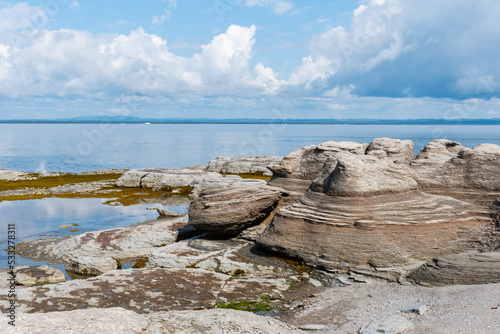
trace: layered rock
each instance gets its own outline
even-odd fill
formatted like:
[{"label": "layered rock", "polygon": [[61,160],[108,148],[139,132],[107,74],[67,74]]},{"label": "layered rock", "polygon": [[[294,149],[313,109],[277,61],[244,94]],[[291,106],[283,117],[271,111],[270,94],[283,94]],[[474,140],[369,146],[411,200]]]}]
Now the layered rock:
[{"label": "layered rock", "polygon": [[271,176],[272,172],[266,167],[270,164],[279,163],[283,157],[271,155],[264,156],[242,156],[233,158],[224,156],[220,156],[215,159],[210,161],[206,170],[209,172],[216,172],[232,174],[256,174],[260,175]]},{"label": "layered rock", "polygon": [[291,192],[292,197],[296,198],[301,196],[307,189],[312,182],[322,170],[323,165],[341,152],[347,152],[360,155],[364,154],[368,144],[361,144],[353,142],[337,142],[329,141],[318,145],[311,145],[295,151],[284,157],[280,163],[275,163],[268,166],[274,175],[268,184],[274,186],[281,187]]},{"label": "layered rock", "polygon": [[97,275],[118,268],[118,260],[123,261],[144,257],[155,248],[169,244],[175,243],[179,235],[179,230],[187,225],[187,217],[183,216],[175,219],[162,219],[139,224],[125,228],[119,228],[100,231],[87,232],[80,235],[67,237],[42,239],[23,243],[18,248],[19,253],[24,257],[29,257],[35,260],[40,260],[68,264],[67,270],[80,274]]},{"label": "layered rock", "polygon": [[305,193],[313,180],[317,178],[320,173],[324,171],[324,163],[335,164],[337,156],[346,153],[359,156],[366,155],[372,156],[398,164],[408,164],[414,157],[413,141],[407,140],[402,141],[398,139],[382,138],[376,138],[369,144],[362,144],[354,142],[338,142],[330,141],[314,146],[308,146],[293,152],[283,158],[279,164],[273,164],[267,167],[273,172],[273,176],[269,183],[271,185],[283,188],[291,192],[290,200],[297,199]]},{"label": "layered rock", "polygon": [[223,176],[219,173],[193,169],[166,169],[133,169],[126,172],[117,180],[116,185],[120,187],[134,187],[151,188],[154,190],[160,190],[168,188],[172,190],[189,187],[195,192],[199,192],[211,189],[223,188],[238,182],[242,181],[241,177],[234,175]]},{"label": "layered rock", "polygon": [[425,146],[422,151],[411,164],[412,169],[416,180],[421,188],[436,188],[440,189],[447,188],[458,188],[479,189],[491,191],[500,191],[500,179],[498,176],[500,172],[500,146],[491,144],[482,144],[471,149],[460,145],[460,143],[447,140],[434,140]]},{"label": "layered rock", "polygon": [[198,230],[214,235],[235,235],[247,228],[259,224],[265,220],[277,205],[281,197],[282,190],[278,188],[268,186],[264,183],[254,180],[254,182],[246,182],[237,184],[221,189],[216,189],[205,191],[193,200],[189,208],[189,224],[193,226]]},{"label": "layered rock", "polygon": [[257,242],[264,248],[280,252],[285,255],[303,260],[310,264],[331,269],[346,268],[376,268],[409,266],[439,255],[458,253],[473,249],[486,250],[490,248],[493,228],[489,209],[449,197],[420,192],[408,165],[396,164],[389,159],[370,156],[342,153],[324,164],[323,170],[304,196],[293,204],[278,211],[272,222]]},{"label": "layered rock", "polygon": [[451,285],[455,284],[464,285],[477,284],[500,283],[500,252],[488,252],[486,253],[470,253],[454,254],[438,257],[428,261],[422,266],[410,274],[409,278],[417,283],[436,286],[437,285]]},{"label": "layered rock", "polygon": [[[247,312],[225,309],[216,309],[192,311],[180,311],[158,312],[147,314],[141,314],[121,308],[97,308],[39,314],[20,314],[19,319],[16,323],[15,332],[19,334],[50,333],[86,333],[91,328],[92,333],[99,334],[117,333],[142,334],[154,334],[158,333],[175,334],[196,334],[239,333],[243,334],[266,333],[297,334],[302,332],[294,327],[269,317],[263,317]],[[0,326],[0,331],[7,334],[12,328],[6,321],[1,321]]]},{"label": "layered rock", "polygon": [[[235,278],[228,275],[197,269],[157,269],[138,269],[114,270],[102,275],[84,280],[77,280],[45,286],[25,288],[17,291],[18,314],[35,313],[43,313],[91,308],[105,308],[120,307],[140,313],[188,309],[201,309],[213,307],[217,301],[222,302],[237,302],[241,301],[254,302],[260,301],[260,297],[266,294],[276,295],[290,287],[284,279]],[[0,299],[0,310],[4,313],[10,303],[8,299]]]}]

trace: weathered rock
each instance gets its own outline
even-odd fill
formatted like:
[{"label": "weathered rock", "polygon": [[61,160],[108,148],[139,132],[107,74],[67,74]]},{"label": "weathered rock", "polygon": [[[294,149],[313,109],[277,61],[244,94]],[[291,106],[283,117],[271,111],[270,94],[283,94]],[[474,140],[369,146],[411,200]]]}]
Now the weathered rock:
[{"label": "weathered rock", "polygon": [[178,217],[182,215],[180,214],[164,208],[157,208],[156,210],[162,218],[163,217],[171,218],[174,217]]},{"label": "weathered rock", "polygon": [[325,163],[322,171],[316,180],[311,184],[311,190],[324,193],[330,196],[348,196],[352,197],[363,196],[371,196],[406,192],[417,189],[418,185],[411,175],[408,167],[396,164],[388,160],[379,158],[372,156],[363,156],[341,153],[331,160]]},{"label": "weathered rock", "polygon": [[296,328],[269,317],[263,317],[247,312],[225,309],[218,309],[191,311],[180,311],[158,312],[147,314],[141,314],[121,308],[95,308],[70,311],[39,314],[20,314],[14,331],[6,321],[0,322],[0,332],[5,333],[31,334],[54,333],[63,333],[72,334],[88,332],[90,327],[95,334],[121,333],[154,334],[158,333],[175,334],[217,334],[221,333],[250,334],[278,333],[287,334],[302,333]]},{"label": "weathered rock", "polygon": [[[226,302],[237,302],[241,301],[256,302],[265,294],[275,294],[287,289],[288,285],[285,279],[235,278],[231,276],[198,269],[160,269],[132,269],[111,271],[102,275],[84,280],[75,280],[56,284],[26,288],[17,291],[17,300],[19,304],[17,310],[19,314],[34,313],[44,313],[58,311],[68,311],[89,308],[101,308],[120,307],[140,313],[175,310],[209,308],[213,307],[217,301]],[[4,313],[10,302],[5,299],[0,299],[0,309]]]},{"label": "weathered rock", "polygon": [[17,267],[14,271],[16,275],[15,283],[20,285],[27,286],[34,286],[48,284],[52,284],[66,281],[64,274],[60,270],[45,265],[41,266],[30,267],[32,266]]},{"label": "weathered rock", "polygon": [[422,151],[411,164],[413,171],[414,177],[421,188],[464,188],[481,189],[491,191],[500,191],[500,179],[498,175],[500,171],[500,146],[491,144],[482,144],[477,146],[472,149],[461,146],[459,143],[445,140],[435,140],[426,145]]},{"label": "weathered rock", "polygon": [[436,286],[439,285],[447,285],[458,284],[463,285],[496,283],[500,282],[500,252],[488,252],[486,253],[470,253],[454,254],[442,256],[430,260],[418,269],[410,274],[408,278],[418,283]]},{"label": "weathered rock", "polygon": [[499,226],[500,226],[500,199],[497,199],[490,207],[492,211],[492,218],[496,225]]},{"label": "weathered rock", "polygon": [[117,261],[110,257],[83,256],[79,256],[78,258],[70,261],[66,267],[66,271],[75,273],[77,274],[95,276],[100,275],[108,271],[119,269],[119,265]]},{"label": "weathered rock", "polygon": [[324,325],[310,324],[309,325],[305,325],[297,327],[301,330],[308,331],[325,331],[329,329],[329,327]]},{"label": "weathered rock", "polygon": [[167,188],[172,189],[190,187],[193,192],[200,192],[205,190],[223,188],[242,180],[239,176],[233,175],[224,176],[215,172],[208,172],[201,170],[189,169],[133,169],[126,172],[117,180],[116,185],[120,187],[136,187],[151,188],[154,190],[161,190]]},{"label": "weathered rock", "polygon": [[401,312],[406,313],[414,313],[419,315],[423,315],[425,313],[429,310],[427,306],[425,305],[416,305],[412,306],[402,309]]},{"label": "weathered rock", "polygon": [[488,209],[477,205],[445,196],[429,194],[417,191],[417,184],[411,176],[408,166],[372,156],[341,153],[323,165],[323,170],[304,196],[293,204],[278,210],[272,222],[258,240],[258,244],[269,250],[280,252],[286,256],[303,260],[309,264],[330,269],[345,268],[366,268],[401,267],[415,264],[440,255],[457,253],[475,249],[487,250],[494,246],[492,230],[493,226]]},{"label": "weathered rock", "polygon": [[270,164],[279,163],[283,157],[271,155],[267,155],[265,156],[243,156],[232,158],[224,156],[220,156],[215,159],[210,161],[206,170],[209,172],[218,172],[234,174],[255,174],[271,176],[272,172],[266,167]]},{"label": "weathered rock", "polygon": [[18,171],[4,169],[0,169],[0,180],[12,181],[19,180],[29,179],[33,179],[33,177],[30,177],[28,173],[26,173]]},{"label": "weathered rock", "polygon": [[366,154],[370,155],[374,155],[380,158],[386,158],[393,162],[397,164],[409,164],[415,157],[413,141],[409,140],[405,140],[385,138],[375,138],[370,144],[366,150]]},{"label": "weathered rock", "polygon": [[327,161],[331,160],[338,154],[342,152],[347,152],[358,155],[363,155],[368,144],[363,144],[352,142],[337,142],[329,141],[318,145],[307,146],[299,150],[293,152],[284,157],[280,163],[273,163],[267,167],[273,172],[273,176],[268,184],[274,186],[283,188],[291,192],[291,198],[295,199],[303,195],[311,183],[318,175],[322,170],[323,166]]},{"label": "weathered rock", "polygon": [[196,268],[223,273],[228,275],[243,274],[249,277],[274,277],[285,276],[292,273],[288,268],[275,266],[268,263],[263,263],[262,258],[246,256],[242,248],[250,248],[251,244],[247,242],[232,240],[212,240],[199,237],[191,240],[187,240],[156,249],[149,254],[147,258],[147,268],[154,268],[154,267],[183,269],[185,268]]},{"label": "weathered rock", "polygon": [[278,188],[271,187],[258,182],[247,182],[230,186],[225,188],[206,191],[193,200],[189,208],[189,224],[193,226],[198,230],[214,235],[235,235],[247,228],[259,224],[264,221],[275,208],[281,196],[282,190]]},{"label": "weathered rock", "polygon": [[187,225],[187,218],[185,215],[174,219],[162,219],[146,222],[128,227],[100,231],[88,232],[75,236],[43,239],[26,242],[18,246],[18,250],[23,257],[29,257],[35,260],[41,260],[59,263],[74,263],[69,266],[69,271],[82,272],[86,269],[90,273],[95,274],[99,271],[105,271],[117,268],[117,263],[113,259],[124,261],[133,258],[141,258],[145,256],[155,248],[176,242],[179,235],[179,230]]},{"label": "weathered rock", "polygon": [[362,326],[358,333],[361,334],[378,334],[382,333],[391,334],[404,334],[409,333],[413,331],[414,327],[411,321],[402,316],[398,315],[394,315],[379,319],[375,320]]}]

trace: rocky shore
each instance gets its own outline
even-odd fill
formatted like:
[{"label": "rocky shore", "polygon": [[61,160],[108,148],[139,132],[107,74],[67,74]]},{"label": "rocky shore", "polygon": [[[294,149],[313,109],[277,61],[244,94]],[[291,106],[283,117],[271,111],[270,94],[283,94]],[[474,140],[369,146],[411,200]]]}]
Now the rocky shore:
[{"label": "rocky shore", "polygon": [[[285,156],[219,157],[205,165],[182,169],[162,168],[100,172],[83,175],[100,179],[86,180],[46,176],[49,181],[39,188],[26,186],[30,182],[39,182],[37,175],[0,170],[0,199],[10,199],[14,196],[42,196],[68,194],[108,197],[124,204],[123,196],[170,201],[174,198],[189,203],[189,214],[179,215],[159,209],[159,219],[127,227],[85,233],[67,237],[42,239],[19,244],[18,251],[23,257],[66,265],[66,271],[89,277],[60,283],[61,275],[53,268],[18,268],[17,310],[19,315],[15,331],[4,321],[0,323],[2,333],[82,332],[91,325],[95,333],[121,332],[126,333],[492,333],[500,333],[500,146],[488,144],[468,148],[450,140],[435,140],[427,144],[415,158],[412,141],[377,137],[371,143],[327,142],[302,148]],[[5,290],[7,273],[0,270],[1,287]],[[7,300],[0,300],[0,308],[4,313],[9,305]],[[50,177],[66,180],[59,186]]]}]

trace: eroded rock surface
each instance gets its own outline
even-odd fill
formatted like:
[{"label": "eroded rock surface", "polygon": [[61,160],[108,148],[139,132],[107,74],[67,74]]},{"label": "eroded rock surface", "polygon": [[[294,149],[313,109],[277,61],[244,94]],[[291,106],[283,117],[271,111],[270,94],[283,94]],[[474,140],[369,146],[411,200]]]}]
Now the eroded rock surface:
[{"label": "eroded rock surface", "polygon": [[265,334],[269,333],[296,334],[303,332],[294,327],[269,317],[264,317],[241,311],[214,309],[209,310],[157,312],[149,314],[141,314],[121,308],[97,308],[39,314],[19,314],[19,320],[14,330],[4,321],[0,323],[0,330],[4,333],[34,334],[39,333],[82,333],[89,332],[90,327],[92,333],[100,334],[121,333],[154,334],[158,333],[179,334],[217,334],[224,333],[247,334]]},{"label": "eroded rock surface", "polygon": [[66,281],[64,274],[59,270],[45,265],[43,266],[29,266],[17,267],[14,271],[16,275],[15,282],[20,285],[27,286],[27,287],[48,284],[52,284]]},{"label": "eroded rock surface", "polygon": [[[347,268],[375,268],[411,266],[440,255],[459,253],[471,250],[488,251],[498,244],[490,208],[451,197],[421,192],[409,166],[403,163],[397,164],[386,157],[379,158],[375,155],[364,155],[341,152],[324,164],[321,172],[304,196],[291,205],[280,209],[269,226],[258,240],[258,244],[269,250],[277,251],[289,257],[301,259],[312,265],[330,269]],[[442,142],[431,144],[447,152],[449,156],[453,155]],[[451,151],[457,150],[456,146],[450,146]]]},{"label": "eroded rock surface", "polygon": [[193,226],[198,230],[205,232],[212,235],[235,235],[247,228],[259,224],[265,220],[277,205],[281,197],[283,190],[278,188],[268,186],[264,183],[258,182],[244,182],[221,189],[216,189],[203,192],[196,198],[192,202],[189,208],[189,224]]},{"label": "eroded rock surface", "polygon": [[385,138],[375,138],[370,144],[366,150],[366,154],[376,156],[380,158],[386,158],[391,161],[397,164],[409,164],[415,157],[413,141],[409,140],[405,140]]},{"label": "eroded rock surface", "polygon": [[500,179],[498,176],[500,172],[500,146],[491,144],[482,144],[477,146],[472,149],[460,145],[460,143],[447,140],[434,140],[425,146],[422,151],[411,164],[415,178],[421,188],[448,188],[452,189],[463,188],[481,189],[491,191],[500,191]]},{"label": "eroded rock surface", "polygon": [[154,190],[161,190],[168,187],[172,189],[179,188],[190,187],[193,192],[199,192],[210,189],[223,188],[242,180],[240,176],[232,175],[224,176],[215,172],[207,172],[202,170],[190,169],[161,168],[159,169],[133,169],[126,172],[117,180],[116,185],[120,187],[136,187],[151,188]]},{"label": "eroded rock surface", "polygon": [[224,156],[220,156],[215,159],[210,161],[206,170],[209,172],[218,172],[234,174],[259,174],[269,176],[273,173],[266,167],[270,164],[279,163],[283,157],[271,155],[267,155],[265,156],[242,156],[233,158]]},{"label": "eroded rock surface", "polygon": [[485,253],[470,253],[454,254],[438,257],[430,260],[417,270],[410,274],[409,278],[420,284],[437,285],[448,285],[457,284],[464,285],[477,284],[500,283],[500,252],[489,252]]},{"label": "eroded rock surface", "polygon": [[[101,308],[120,307],[140,313],[186,309],[212,308],[217,301],[225,302],[252,301],[257,302],[265,294],[275,294],[287,289],[288,285],[284,279],[267,279],[245,278],[236,279],[228,275],[197,269],[156,269],[138,269],[114,270],[102,275],[84,280],[76,280],[50,285],[27,288],[18,291],[17,296],[19,314],[32,313],[44,313],[58,311],[68,311],[89,308]],[[4,312],[8,306],[9,300],[0,300],[0,308]]]},{"label": "eroded rock surface", "polygon": [[19,251],[23,256],[34,259],[66,264],[70,264],[67,270],[83,274],[95,275],[118,268],[117,260],[124,260],[132,258],[140,258],[145,256],[155,248],[176,242],[179,235],[179,230],[187,225],[187,215],[172,219],[162,219],[139,224],[133,226],[100,231],[88,232],[79,235],[67,237],[42,239],[24,243],[18,246]]}]

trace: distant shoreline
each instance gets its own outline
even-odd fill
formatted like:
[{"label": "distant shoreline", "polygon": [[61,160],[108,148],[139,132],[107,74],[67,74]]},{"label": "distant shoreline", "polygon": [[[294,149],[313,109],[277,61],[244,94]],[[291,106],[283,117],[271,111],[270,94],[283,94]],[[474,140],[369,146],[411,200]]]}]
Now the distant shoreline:
[{"label": "distant shoreline", "polygon": [[117,118],[111,117],[95,118],[90,118],[59,119],[49,120],[30,119],[26,120],[0,120],[0,124],[147,124],[228,124],[236,125],[239,124],[276,124],[299,125],[500,125],[500,119],[415,119],[401,120],[353,119],[140,119],[133,117],[123,117]]}]

